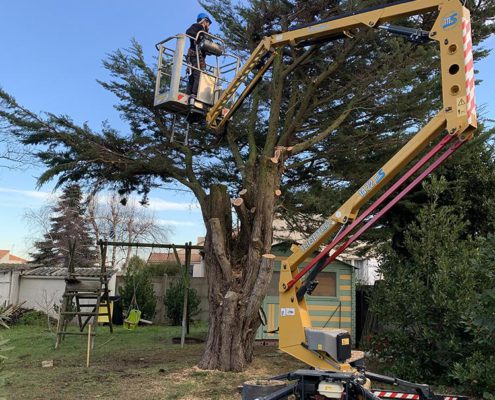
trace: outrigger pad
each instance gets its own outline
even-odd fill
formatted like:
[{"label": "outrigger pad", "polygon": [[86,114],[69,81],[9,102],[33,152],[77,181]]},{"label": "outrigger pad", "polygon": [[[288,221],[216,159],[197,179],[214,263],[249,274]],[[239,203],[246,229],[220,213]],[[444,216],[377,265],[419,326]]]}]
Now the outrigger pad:
[{"label": "outrigger pad", "polygon": [[311,351],[324,352],[333,359],[339,362],[343,362],[350,358],[351,358],[351,335],[346,331],[341,329],[321,328],[305,328],[306,339],[308,347]]}]

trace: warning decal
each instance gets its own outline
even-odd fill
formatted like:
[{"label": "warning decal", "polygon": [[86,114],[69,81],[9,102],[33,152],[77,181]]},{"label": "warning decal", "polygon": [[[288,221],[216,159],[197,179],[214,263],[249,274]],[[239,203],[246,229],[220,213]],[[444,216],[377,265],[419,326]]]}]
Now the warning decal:
[{"label": "warning decal", "polygon": [[467,115],[467,98],[464,96],[460,97],[459,97],[457,101],[457,111],[458,117],[464,116]]}]

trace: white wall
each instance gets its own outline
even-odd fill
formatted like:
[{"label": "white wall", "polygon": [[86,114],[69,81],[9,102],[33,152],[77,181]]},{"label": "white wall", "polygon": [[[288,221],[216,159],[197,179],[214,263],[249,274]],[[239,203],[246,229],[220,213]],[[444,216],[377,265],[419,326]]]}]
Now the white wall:
[{"label": "white wall", "polygon": [[11,272],[10,270],[8,271],[0,271],[0,305],[7,304],[9,303],[10,290],[11,280]]},{"label": "white wall", "polygon": [[55,317],[58,315],[53,309],[53,304],[59,306],[65,289],[65,280],[62,278],[48,277],[22,276],[20,281],[19,302],[27,301],[22,307],[30,308],[46,312]]}]

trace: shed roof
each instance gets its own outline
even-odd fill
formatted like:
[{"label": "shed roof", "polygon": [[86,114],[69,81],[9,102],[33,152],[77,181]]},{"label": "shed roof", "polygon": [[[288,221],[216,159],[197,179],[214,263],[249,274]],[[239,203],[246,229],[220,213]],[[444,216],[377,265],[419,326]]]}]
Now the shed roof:
[{"label": "shed roof", "polygon": [[[68,276],[68,272],[67,268],[61,267],[39,267],[34,269],[27,271],[22,274],[25,276],[33,276],[56,277],[64,277]],[[83,277],[96,277],[100,276],[101,267],[92,267],[90,268],[75,268],[75,275]],[[112,269],[108,269],[107,272],[110,276],[114,275],[117,271]]]}]

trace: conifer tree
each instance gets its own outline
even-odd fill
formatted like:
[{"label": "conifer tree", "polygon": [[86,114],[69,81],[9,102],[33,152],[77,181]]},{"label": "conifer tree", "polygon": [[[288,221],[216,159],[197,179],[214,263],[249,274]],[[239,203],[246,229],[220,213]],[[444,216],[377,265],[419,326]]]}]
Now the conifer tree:
[{"label": "conifer tree", "polygon": [[69,184],[64,187],[61,195],[53,209],[53,214],[50,219],[50,228],[49,232],[45,233],[43,241],[35,242],[36,252],[32,254],[33,262],[41,264],[45,266],[68,266],[72,246],[74,250],[73,261],[74,267],[92,267],[97,261],[97,256],[95,246],[85,214],[85,208],[82,202],[82,192],[80,186],[76,184]]}]

